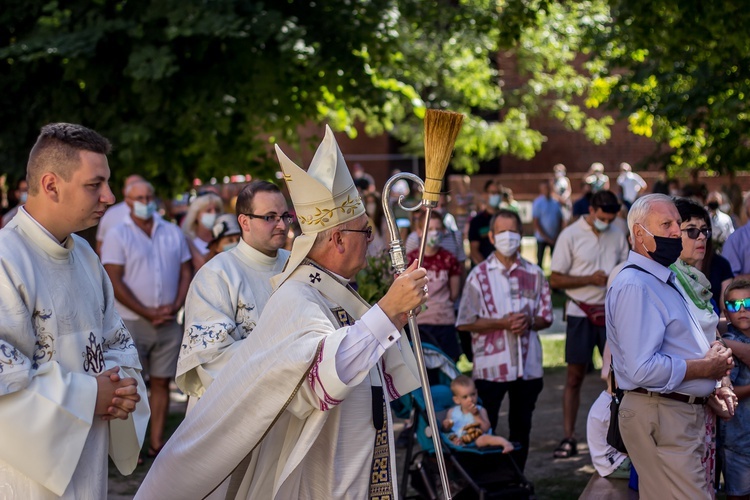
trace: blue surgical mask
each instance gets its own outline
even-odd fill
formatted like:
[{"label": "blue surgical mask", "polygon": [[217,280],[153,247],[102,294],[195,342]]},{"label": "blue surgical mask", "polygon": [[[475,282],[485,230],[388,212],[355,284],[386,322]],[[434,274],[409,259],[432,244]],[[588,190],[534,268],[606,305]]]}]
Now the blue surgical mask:
[{"label": "blue surgical mask", "polygon": [[224,252],[228,251],[234,248],[238,245],[238,242],[234,242],[232,243],[228,243],[222,246],[222,250],[220,251]]},{"label": "blue surgical mask", "polygon": [[500,194],[491,194],[488,200],[488,204],[492,207],[497,207],[499,204],[501,200]]},{"label": "blue surgical mask", "polygon": [[152,218],[157,209],[156,202],[152,201],[147,204],[138,201],[134,201],[132,212],[134,216],[140,219],[144,220],[148,220]]},{"label": "blue surgical mask", "polygon": [[19,203],[22,204],[26,203],[28,197],[28,193],[26,192],[21,192],[19,198]]},{"label": "blue surgical mask", "polygon": [[217,213],[203,213],[200,217],[200,222],[204,227],[208,229],[212,229],[214,225],[217,218]]}]

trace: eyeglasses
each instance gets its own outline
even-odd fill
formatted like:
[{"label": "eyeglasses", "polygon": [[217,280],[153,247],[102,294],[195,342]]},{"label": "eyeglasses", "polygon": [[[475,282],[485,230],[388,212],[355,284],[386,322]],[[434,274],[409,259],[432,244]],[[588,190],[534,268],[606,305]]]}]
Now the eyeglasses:
[{"label": "eyeglasses", "polygon": [[294,220],[293,216],[287,212],[280,215],[259,215],[247,213],[243,214],[252,219],[260,219],[268,223],[272,222],[275,224],[282,220],[286,225],[290,225]]},{"label": "eyeglasses", "polygon": [[728,312],[733,312],[731,313],[739,312],[744,305],[745,310],[750,311],[750,297],[743,299],[730,301],[725,299],[724,303]]},{"label": "eyeglasses", "polygon": [[365,233],[368,240],[370,240],[371,239],[373,234],[373,230],[372,226],[367,226],[366,228],[361,230],[353,229],[343,229],[340,231],[344,232],[348,232]]},{"label": "eyeglasses", "polygon": [[699,235],[702,234],[704,235],[706,239],[710,239],[712,235],[711,229],[705,228],[701,229],[693,227],[680,230],[683,232],[686,232],[688,237],[694,240],[698,239]]}]

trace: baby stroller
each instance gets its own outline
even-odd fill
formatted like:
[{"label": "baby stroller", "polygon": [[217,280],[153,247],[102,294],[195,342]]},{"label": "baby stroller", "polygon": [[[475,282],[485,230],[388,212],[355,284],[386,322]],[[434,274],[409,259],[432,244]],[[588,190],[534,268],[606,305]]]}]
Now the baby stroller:
[{"label": "baby stroller", "polygon": [[[459,446],[452,443],[445,432],[441,432],[443,451],[451,485],[451,492],[454,499],[528,499],[535,498],[532,484],[525,478],[510,454],[503,454],[501,449],[493,447],[479,448],[472,444]],[[432,500],[441,498],[442,494],[432,438],[424,403],[424,397],[421,388],[407,396],[413,409],[413,425],[408,436],[401,490],[402,498],[426,498]],[[425,363],[428,373],[435,410],[438,417],[437,422],[442,422],[448,409],[454,406],[450,383],[460,372],[451,359],[438,348],[430,344],[423,344]],[[408,481],[419,494],[407,496]],[[419,444],[419,449],[415,451],[415,444]]]}]

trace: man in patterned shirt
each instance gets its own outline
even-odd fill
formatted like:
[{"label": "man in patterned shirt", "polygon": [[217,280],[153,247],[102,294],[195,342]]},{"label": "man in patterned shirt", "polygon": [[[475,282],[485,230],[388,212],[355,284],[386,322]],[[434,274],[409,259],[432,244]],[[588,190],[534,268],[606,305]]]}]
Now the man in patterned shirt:
[{"label": "man in patterned shirt", "polygon": [[541,268],[520,257],[521,221],[517,213],[501,208],[492,220],[489,236],[496,250],[490,256],[471,271],[462,295],[456,323],[458,330],[471,332],[474,361],[473,377],[484,406],[488,412],[492,429],[496,427],[501,403],[507,392],[510,399],[509,424],[509,441],[521,443],[520,449],[512,453],[522,471],[527,458],[533,410],[538,396],[543,387],[542,350],[537,332],[550,326],[553,320],[550,289]]}]

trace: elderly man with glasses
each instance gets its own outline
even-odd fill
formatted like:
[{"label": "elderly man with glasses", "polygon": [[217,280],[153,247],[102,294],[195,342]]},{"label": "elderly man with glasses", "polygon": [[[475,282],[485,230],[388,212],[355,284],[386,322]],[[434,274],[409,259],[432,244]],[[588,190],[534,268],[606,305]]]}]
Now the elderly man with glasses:
[{"label": "elderly man with glasses", "polygon": [[270,278],[281,272],[289,257],[289,252],[283,249],[286,243],[289,225],[293,222],[286,200],[277,186],[267,181],[253,181],[240,192],[237,199],[236,212],[241,231],[241,239],[235,248],[217,255],[198,271],[189,289],[185,306],[185,328],[177,370],[176,384],[190,397],[189,409],[199,399],[245,338],[250,337],[272,292]]},{"label": "elderly man with glasses", "polygon": [[244,342],[170,440],[140,487],[136,500],[201,498],[221,492],[221,498],[248,499],[329,499],[399,498],[390,402],[420,386],[414,357],[404,332],[407,313],[423,304],[427,296],[427,271],[413,264],[396,278],[386,294],[372,308],[348,286],[348,280],[366,265],[366,250],[372,239],[364,206],[330,128],[306,172],[276,149],[303,234],[296,238],[285,270],[273,279],[275,288],[250,339]]}]

